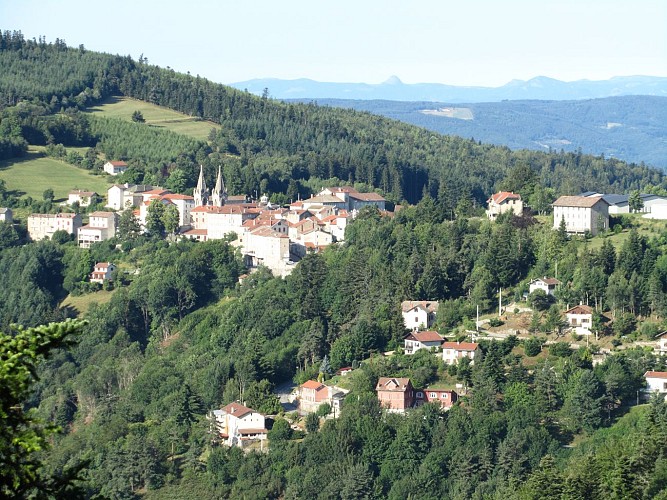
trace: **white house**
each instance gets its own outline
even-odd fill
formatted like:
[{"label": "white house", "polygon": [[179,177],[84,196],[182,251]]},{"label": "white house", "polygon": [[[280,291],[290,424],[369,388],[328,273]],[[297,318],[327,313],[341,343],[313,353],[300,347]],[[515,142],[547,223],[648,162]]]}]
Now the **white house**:
[{"label": "white house", "polygon": [[122,161],[109,161],[104,164],[103,168],[104,172],[108,173],[110,175],[118,175],[123,173],[127,170],[128,166],[126,162]]},{"label": "white house", "polygon": [[149,185],[138,185],[125,183],[127,184],[116,184],[111,186],[108,190],[108,200],[107,207],[116,210],[123,210],[132,206],[139,207],[143,201],[142,193],[154,190],[159,188]]},{"label": "white house", "polygon": [[553,203],[554,217],[553,229],[559,229],[562,221],[565,223],[565,229],[567,233],[578,234],[583,234],[589,232],[593,235],[605,230],[609,227],[609,203],[601,196],[593,196],[589,197],[581,196],[562,196]]},{"label": "white house", "polygon": [[262,265],[266,266],[275,274],[283,277],[291,273],[294,264],[290,258],[290,241],[287,234],[277,232],[267,227],[260,227],[248,232],[240,233],[238,239],[231,243],[241,247],[241,253],[245,256],[246,264],[250,267],[256,267]]},{"label": "white house", "polygon": [[209,417],[213,420],[213,424],[220,437],[224,439],[226,445],[243,447],[243,442],[251,440],[265,440],[268,432],[266,428],[265,419],[264,415],[257,412],[238,403],[230,403],[221,409],[212,411]]},{"label": "white house", "polygon": [[70,234],[76,234],[78,229],[82,224],[81,215],[72,213],[59,213],[57,214],[32,214],[28,216],[27,225],[30,238],[34,241],[38,241],[46,238],[50,239],[55,231],[62,230]]},{"label": "white house", "polygon": [[188,195],[169,193],[162,195],[162,198],[167,199],[175,205],[179,214],[179,227],[189,227],[192,223],[191,211],[195,208],[195,204],[194,197]]},{"label": "white house", "polygon": [[502,191],[492,195],[487,201],[488,207],[486,211],[487,217],[491,220],[495,220],[498,215],[512,211],[514,215],[521,216],[523,213],[523,202],[520,195],[516,193]]},{"label": "white house", "polygon": [[549,278],[545,277],[531,280],[529,284],[529,293],[532,293],[537,290],[542,290],[548,295],[552,295],[553,297],[556,288],[561,282],[554,278]]},{"label": "white house", "polygon": [[91,244],[109,239],[115,236],[116,229],[118,222],[118,215],[113,212],[104,212],[98,211],[90,214],[89,220],[89,224],[78,228],[77,234],[77,238],[79,246],[85,248],[90,248]]},{"label": "white house", "polygon": [[575,330],[576,333],[582,335],[587,335],[591,334],[593,314],[593,309],[586,305],[580,304],[565,311],[568,325]]},{"label": "white house", "polygon": [[456,364],[459,359],[468,357],[471,361],[470,365],[474,364],[474,360],[479,357],[479,344],[467,342],[446,342],[442,344],[442,352],[443,360],[447,365]]},{"label": "white house", "polygon": [[9,208],[0,207],[0,222],[13,223],[13,213],[11,209]]},{"label": "white house", "polygon": [[92,191],[77,190],[73,190],[68,193],[68,197],[67,204],[71,205],[75,203],[78,203],[80,207],[86,207],[98,202],[99,196],[96,192]]},{"label": "white house", "polygon": [[646,380],[647,385],[645,390],[650,393],[657,392],[661,394],[667,394],[667,372],[647,371],[644,376]]},{"label": "white house", "polygon": [[434,324],[438,308],[438,301],[403,301],[401,305],[403,319],[406,328],[412,330],[417,330],[421,328],[429,328]]},{"label": "white house", "polygon": [[101,262],[94,265],[93,271],[90,275],[89,279],[91,283],[94,282],[100,283],[111,280],[112,273],[116,270],[116,266],[109,262]]},{"label": "white house", "polygon": [[412,331],[404,340],[404,353],[407,355],[411,355],[422,349],[430,349],[439,348],[445,339],[435,331]]},{"label": "white house", "polygon": [[657,353],[662,356],[667,355],[667,331],[664,331],[655,336],[658,341],[656,348]]}]

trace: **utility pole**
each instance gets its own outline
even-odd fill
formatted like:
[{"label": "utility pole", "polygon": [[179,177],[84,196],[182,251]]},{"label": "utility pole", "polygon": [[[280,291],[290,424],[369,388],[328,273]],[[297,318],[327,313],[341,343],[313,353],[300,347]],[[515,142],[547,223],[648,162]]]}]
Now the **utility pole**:
[{"label": "utility pole", "polygon": [[479,305],[477,305],[476,310],[477,310],[476,319],[476,331],[479,332]]},{"label": "utility pole", "polygon": [[498,316],[501,317],[502,313],[502,288],[499,288],[499,303]]}]

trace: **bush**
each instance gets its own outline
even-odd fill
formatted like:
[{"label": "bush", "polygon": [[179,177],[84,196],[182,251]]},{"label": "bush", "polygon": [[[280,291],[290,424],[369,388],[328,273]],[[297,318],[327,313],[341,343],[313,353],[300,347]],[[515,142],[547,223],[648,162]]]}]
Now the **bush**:
[{"label": "bush", "polygon": [[305,423],[305,428],[308,433],[313,433],[318,431],[319,429],[320,417],[315,413],[310,413],[306,416]]},{"label": "bush", "polygon": [[330,414],[332,409],[330,404],[326,402],[319,407],[316,413],[318,417],[325,417]]},{"label": "bush", "polygon": [[528,302],[533,310],[543,311],[547,310],[552,302],[552,297],[543,291],[545,290],[538,289],[528,295]]},{"label": "bush", "polygon": [[558,357],[571,357],[572,351],[570,348],[569,343],[565,342],[558,342],[553,344],[549,347],[549,351],[551,355]]},{"label": "bush", "polygon": [[492,327],[498,327],[504,325],[504,322],[498,318],[497,318],[494,317],[489,320],[489,326]]},{"label": "bush", "polygon": [[541,339],[534,337],[524,340],[524,347],[525,355],[531,357],[537,356],[541,352],[543,343]]},{"label": "bush", "polygon": [[276,441],[287,440],[291,439],[292,435],[292,430],[290,425],[288,421],[282,418],[276,418],[273,425],[272,429],[268,433],[268,437],[270,441]]}]

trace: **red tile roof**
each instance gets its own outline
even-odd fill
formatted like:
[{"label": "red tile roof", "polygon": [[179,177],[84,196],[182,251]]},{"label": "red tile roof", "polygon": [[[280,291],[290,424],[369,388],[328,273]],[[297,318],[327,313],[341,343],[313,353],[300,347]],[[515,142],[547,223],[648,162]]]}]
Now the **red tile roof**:
[{"label": "red tile roof", "polygon": [[386,377],[379,377],[378,383],[376,387],[376,391],[405,392],[410,384],[410,378]]},{"label": "red tile roof", "polygon": [[499,204],[508,199],[516,199],[520,200],[521,199],[520,195],[512,192],[505,192],[501,191],[491,196],[487,202],[487,203],[492,201]]},{"label": "red tile roof", "polygon": [[644,376],[646,378],[654,378],[667,379],[667,372],[651,371],[647,371]]},{"label": "red tile roof", "polygon": [[592,314],[593,310],[590,306],[584,305],[577,305],[565,311],[565,314],[579,314],[577,315],[586,314]]},{"label": "red tile roof", "polygon": [[172,193],[168,190],[160,189],[153,189],[151,190],[142,192],[141,194],[144,195],[164,195]]},{"label": "red tile roof", "polygon": [[542,281],[544,283],[548,285],[558,285],[562,283],[558,280],[554,278],[549,278],[543,277],[545,278],[538,278],[531,281],[531,283],[534,283],[538,281]]},{"label": "red tile roof", "polygon": [[112,161],[108,162],[110,163],[114,166],[127,166],[127,163],[123,161]]},{"label": "red tile roof", "polygon": [[164,198],[172,200],[187,200],[194,201],[194,199],[192,196],[180,194],[170,193],[163,196]]},{"label": "red tile roof", "polygon": [[181,233],[185,235],[190,235],[194,236],[199,235],[207,235],[208,232],[207,229],[191,229]]},{"label": "red tile roof", "polygon": [[255,411],[238,403],[234,402],[229,404],[221,409],[230,415],[234,415],[235,417],[240,418]]},{"label": "red tile roof", "polygon": [[314,380],[309,380],[300,386],[303,388],[318,390],[320,390],[326,387],[322,384]]},{"label": "red tile roof", "polygon": [[478,343],[460,342],[445,342],[442,346],[443,349],[453,349],[461,351],[475,351],[478,347]]},{"label": "red tile roof", "polygon": [[419,331],[417,332],[412,332],[405,340],[416,340],[420,342],[437,342],[435,341],[441,342],[445,339],[436,331]]}]

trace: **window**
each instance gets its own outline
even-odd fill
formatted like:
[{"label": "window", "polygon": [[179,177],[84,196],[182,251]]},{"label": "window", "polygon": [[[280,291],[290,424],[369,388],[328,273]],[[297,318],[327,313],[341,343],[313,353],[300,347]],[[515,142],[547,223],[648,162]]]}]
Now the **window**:
[{"label": "window", "polygon": [[437,397],[436,393],[432,392],[429,395],[430,398],[437,398]]}]

